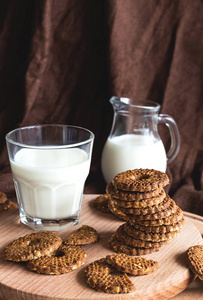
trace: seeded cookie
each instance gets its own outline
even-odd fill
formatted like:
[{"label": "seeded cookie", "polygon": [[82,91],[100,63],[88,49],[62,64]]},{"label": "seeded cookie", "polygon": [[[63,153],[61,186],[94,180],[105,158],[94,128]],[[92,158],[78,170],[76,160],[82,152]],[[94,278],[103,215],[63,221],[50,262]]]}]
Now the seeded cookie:
[{"label": "seeded cookie", "polygon": [[57,275],[67,273],[78,268],[85,263],[87,256],[84,250],[80,246],[70,245],[66,245],[62,244],[56,251],[53,255],[49,256],[44,256],[27,262],[27,266],[30,270],[35,271],[39,273],[50,275]]},{"label": "seeded cookie", "polygon": [[150,248],[159,248],[164,245],[168,244],[170,240],[163,241],[157,242],[148,241],[144,241],[140,239],[134,238],[128,235],[125,231],[124,226],[126,224],[122,224],[122,225],[118,227],[116,231],[116,235],[117,239],[127,245],[129,245],[133,247]]},{"label": "seeded cookie", "polygon": [[166,233],[176,231],[178,231],[184,227],[185,221],[183,217],[179,222],[173,223],[169,225],[151,226],[146,226],[138,224],[137,224],[135,220],[130,220],[126,222],[128,223],[134,227],[135,229],[146,232],[147,233]]},{"label": "seeded cookie", "polygon": [[41,231],[43,232],[38,232],[29,234],[19,238],[15,240],[6,246],[3,252],[3,256],[5,260],[9,260],[17,262],[22,261],[26,261],[39,258],[40,257],[46,255],[50,255],[55,251],[56,251],[61,244],[62,240],[59,236],[52,232],[46,231]]},{"label": "seeded cookie", "polygon": [[[110,211],[114,214],[119,218],[126,221],[135,219],[138,221],[155,220],[164,218],[168,217],[175,212],[176,212],[176,206],[175,202],[171,199],[169,204],[170,204],[168,208],[164,209],[153,214],[149,213],[144,215],[142,214],[137,215],[133,213],[126,213],[127,209],[123,209],[115,204],[113,200],[110,197],[109,202],[109,207]],[[136,212],[141,212],[141,209]],[[167,200],[168,202],[168,197],[170,196],[167,196]],[[130,210],[128,210],[132,212],[134,211]],[[156,210],[155,207],[154,210]],[[146,210],[143,211],[146,212]]]},{"label": "seeded cookie", "polygon": [[129,224],[125,223],[124,225],[124,229],[127,234],[135,239],[140,239],[144,241],[150,241],[154,242],[167,241],[172,239],[176,237],[180,231],[180,229],[176,231],[169,232],[163,233],[152,233],[141,231],[137,229],[128,223]]},{"label": "seeded cookie", "polygon": [[[175,209],[168,217],[166,217],[158,219],[143,220],[139,220],[136,218],[131,218],[130,222],[133,223],[133,222],[140,225],[145,226],[153,226],[170,225],[176,223],[183,219],[183,212],[176,204]],[[129,221],[129,218],[128,219]]]},{"label": "seeded cookie", "polygon": [[67,237],[67,238],[64,242],[64,244],[77,245],[81,245],[90,244],[95,242],[98,240],[98,236],[97,231],[93,228],[87,225],[82,225],[81,227]]},{"label": "seeded cookie", "polygon": [[120,173],[114,177],[113,181],[112,182],[116,188],[121,190],[128,191],[134,191],[143,192],[150,191],[155,189],[162,188],[168,184],[169,184],[169,179],[166,173],[152,169],[133,169],[135,170],[130,170]]},{"label": "seeded cookie", "polygon": [[134,215],[128,215],[120,210],[118,206],[118,209],[113,200],[111,199],[109,199],[109,208],[112,213],[119,218],[126,221],[132,219],[137,217]]},{"label": "seeded cookie", "polygon": [[104,194],[99,196],[94,200],[94,207],[98,210],[105,213],[110,213],[109,207],[108,206],[109,198],[108,194]]},{"label": "seeded cookie", "polygon": [[98,274],[95,273],[94,275],[88,278],[86,278],[86,282],[89,286],[97,291],[102,292],[114,294],[129,293],[135,291],[136,289],[134,285],[126,274],[120,275],[115,275],[98,273]]},{"label": "seeded cookie", "polygon": [[126,274],[122,275],[117,275],[111,274],[114,270],[107,262],[105,258],[96,261],[90,264],[85,270],[85,276],[86,282],[89,286],[97,291],[102,292],[116,294],[123,293],[127,293],[135,291],[136,289],[134,285]]},{"label": "seeded cookie", "polygon": [[94,261],[87,266],[85,270],[85,277],[88,278],[92,276],[93,276],[94,272],[95,273],[109,274],[114,271],[113,270],[112,266],[111,266],[107,263],[106,258],[101,258],[101,259]]},{"label": "seeded cookie", "polygon": [[0,212],[7,211],[9,209],[18,207],[17,206],[14,202],[13,202],[9,200],[8,199],[5,193],[1,192],[0,193]]},{"label": "seeded cookie", "polygon": [[143,208],[134,208],[128,207],[128,208],[117,205],[117,201],[110,197],[110,201],[114,201],[114,207],[123,212],[123,213],[137,215],[149,215],[157,213],[164,210],[168,209],[171,204],[171,200],[169,196],[167,194],[166,196],[162,202],[161,202],[157,205],[152,206]]},{"label": "seeded cookie", "polygon": [[[115,187],[111,181],[107,186],[106,189],[107,194],[108,194],[117,199],[127,202],[134,202],[138,203],[141,202],[142,204],[142,200],[148,200],[149,202],[146,202],[148,204],[145,206],[149,206],[153,205],[157,205],[159,202],[159,198],[162,197],[164,198],[165,196],[165,192],[163,188],[160,188],[152,190],[145,192],[135,192],[131,191],[120,190]],[[154,198],[153,201],[152,200],[150,203],[150,197],[151,198]],[[149,204],[152,202],[153,203],[151,205]],[[143,204],[146,203],[144,201]]]},{"label": "seeded cookie", "polygon": [[[161,211],[161,206],[157,209],[156,205],[154,208],[154,213],[150,212],[147,214],[141,214],[137,215],[137,220],[154,220],[164,218],[169,216],[176,211],[176,205],[174,200],[172,200],[167,194],[166,199],[166,200],[163,204],[162,209]],[[165,208],[165,206],[166,202],[167,204]],[[149,212],[151,210],[150,208]]]},{"label": "seeded cookie", "polygon": [[196,245],[189,247],[189,248],[186,253],[187,257],[187,260],[189,267],[194,274],[198,276],[200,280],[203,280],[203,245]]},{"label": "seeded cookie", "polygon": [[161,247],[142,248],[144,247],[134,247],[126,244],[118,240],[116,236],[116,233],[113,233],[109,240],[108,245],[109,248],[114,251],[118,253],[125,253],[125,254],[133,256],[150,254],[150,253],[159,251],[159,248]]},{"label": "seeded cookie", "polygon": [[117,254],[107,255],[106,258],[107,262],[119,271],[122,272],[128,273],[132,275],[144,275],[149,274],[153,272],[158,269],[159,265],[157,261],[151,259],[147,260],[148,259],[138,256],[140,257],[133,257],[123,253],[119,253],[121,254]]},{"label": "seeded cookie", "polygon": [[[119,199],[114,197],[113,195],[109,194],[109,196],[113,198],[114,201],[118,206],[126,208],[139,208],[139,209],[152,207],[153,206],[157,206],[161,203],[162,203],[165,197],[166,197],[166,193],[165,193],[164,189],[160,189],[160,193],[156,196],[149,198],[140,200],[130,201],[123,201],[123,199],[121,198]],[[130,193],[129,191],[128,193]]]}]

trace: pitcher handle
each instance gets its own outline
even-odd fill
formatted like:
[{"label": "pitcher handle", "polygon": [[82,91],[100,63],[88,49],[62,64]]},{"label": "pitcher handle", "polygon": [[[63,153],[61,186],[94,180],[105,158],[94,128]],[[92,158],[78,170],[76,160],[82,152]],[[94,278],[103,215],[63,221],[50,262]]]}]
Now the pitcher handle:
[{"label": "pitcher handle", "polygon": [[170,163],[177,155],[179,151],[180,147],[180,136],[178,128],[176,123],[174,119],[170,116],[166,114],[159,114],[158,118],[158,122],[166,125],[169,129],[171,140],[171,144],[170,148],[167,153],[167,163]]}]

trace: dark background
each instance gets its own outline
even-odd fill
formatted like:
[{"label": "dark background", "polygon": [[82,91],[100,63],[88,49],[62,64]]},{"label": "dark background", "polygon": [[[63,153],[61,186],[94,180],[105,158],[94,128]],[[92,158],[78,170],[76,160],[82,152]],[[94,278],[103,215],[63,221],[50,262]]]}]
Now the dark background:
[{"label": "dark background", "polygon": [[[9,0],[0,2],[0,170],[0,190],[6,193],[12,199],[16,199],[5,144],[5,134],[12,129],[21,126],[49,123],[72,124],[85,127],[93,131],[95,136],[91,171],[86,183],[85,193],[102,193],[106,190],[100,167],[101,152],[111,127],[113,113],[109,100],[112,95],[152,100],[162,104],[161,112],[171,115],[177,122],[181,137],[181,147],[178,156],[168,167],[167,172],[171,181],[168,192],[182,209],[203,215],[203,1],[199,0],[85,0]],[[160,133],[166,146],[171,142],[168,131],[160,127]]]}]

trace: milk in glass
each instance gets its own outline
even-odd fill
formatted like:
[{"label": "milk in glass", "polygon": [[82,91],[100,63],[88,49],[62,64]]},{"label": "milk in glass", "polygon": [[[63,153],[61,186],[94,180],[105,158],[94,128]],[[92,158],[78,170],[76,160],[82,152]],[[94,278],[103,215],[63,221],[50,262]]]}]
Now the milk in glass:
[{"label": "milk in glass", "polygon": [[106,182],[108,183],[119,173],[127,170],[131,170],[137,168],[146,168],[159,170],[165,173],[167,164],[165,148],[161,140],[155,138],[148,135],[124,134],[119,136],[113,137],[108,138],[104,147],[102,155],[102,159],[101,163],[103,175]]},{"label": "milk in glass", "polygon": [[29,216],[39,218],[52,220],[66,218],[78,213],[83,190],[84,184],[89,172],[90,161],[86,152],[80,149],[50,149],[46,147],[35,149],[28,149],[24,148],[20,150],[15,154],[14,159],[10,161],[16,189],[21,199],[21,204],[23,209]]}]

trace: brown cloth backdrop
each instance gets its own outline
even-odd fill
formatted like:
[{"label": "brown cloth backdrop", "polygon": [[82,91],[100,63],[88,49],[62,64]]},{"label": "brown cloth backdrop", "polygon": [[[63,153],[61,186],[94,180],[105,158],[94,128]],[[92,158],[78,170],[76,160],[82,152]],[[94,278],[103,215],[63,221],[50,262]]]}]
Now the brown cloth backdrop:
[{"label": "brown cloth backdrop", "polygon": [[[203,20],[203,2],[199,0],[40,0],[8,0],[0,2],[0,166],[1,170],[0,181],[0,190],[7,193],[9,197],[15,199],[14,189],[5,144],[5,134],[12,129],[21,126],[49,123],[72,124],[88,128],[94,132],[95,138],[91,171],[86,183],[85,193],[103,193],[105,189],[100,167],[101,152],[111,127],[112,119],[112,110],[109,100],[112,95],[152,100],[158,102],[162,105],[161,113],[170,114],[177,122],[181,137],[181,147],[178,156],[167,168],[171,181],[169,193],[182,209],[203,215]],[[169,144],[170,138],[166,129],[161,131],[165,145]]]}]

